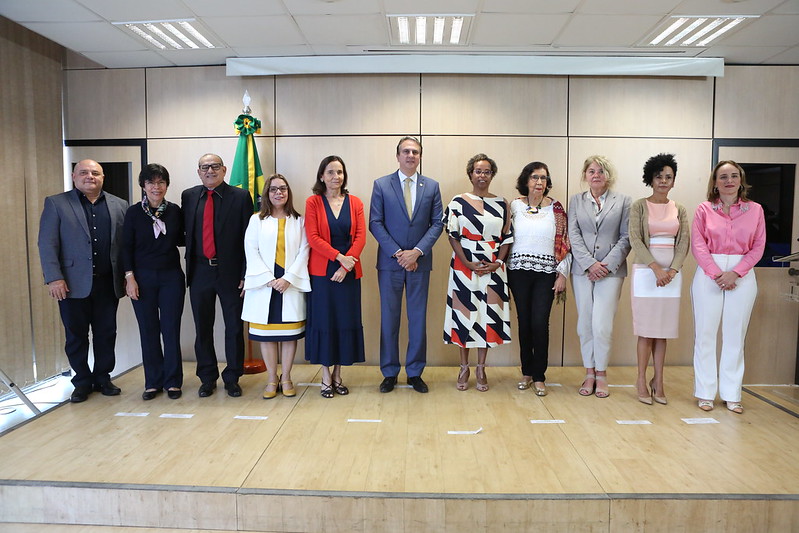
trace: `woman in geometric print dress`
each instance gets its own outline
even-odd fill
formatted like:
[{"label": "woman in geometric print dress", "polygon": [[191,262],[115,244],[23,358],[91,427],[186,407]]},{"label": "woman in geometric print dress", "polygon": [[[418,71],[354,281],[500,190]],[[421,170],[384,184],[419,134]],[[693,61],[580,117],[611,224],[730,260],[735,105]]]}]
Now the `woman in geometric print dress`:
[{"label": "woman in geometric print dress", "polygon": [[[290,377],[298,340],[305,336],[306,305],[305,293],[311,290],[307,264],[309,255],[309,246],[307,242],[303,217],[294,209],[291,189],[285,177],[277,173],[268,178],[263,188],[260,212],[252,215],[245,236],[244,246],[247,261],[244,285],[244,297],[242,319],[249,322],[249,338],[260,343],[261,352],[267,367],[267,383],[263,393],[264,400],[274,398],[280,388],[284,396],[291,397],[297,395]],[[281,357],[282,373],[279,379],[277,374],[278,352]]]},{"label": "woman in geometric print dress", "polygon": [[508,255],[512,237],[509,205],[506,200],[489,192],[489,186],[497,171],[496,163],[483,153],[474,156],[467,163],[467,174],[473,186],[472,191],[454,197],[447,207],[444,216],[445,230],[453,250],[449,276],[447,304],[444,323],[444,343],[458,345],[460,350],[460,369],[457,381],[457,390],[468,389],[470,348],[477,348],[478,358],[476,369],[477,391],[488,391],[485,367],[488,348],[510,342],[510,319],[507,274],[504,262]]},{"label": "woman in geometric print dress", "polygon": [[[667,401],[664,390],[663,378],[667,339],[678,337],[679,323],[681,276],[678,276],[688,252],[690,240],[690,225],[686,209],[667,197],[674,185],[677,171],[677,163],[672,154],[661,153],[648,159],[643,169],[643,182],[654,189],[651,196],[636,200],[631,206],[629,218],[629,237],[634,257],[631,280],[631,301],[634,333],[638,338],[637,344],[638,376],[636,384],[638,401],[650,405],[653,401],[665,405]],[[654,375],[647,388],[646,373],[650,357],[653,361]]]}]

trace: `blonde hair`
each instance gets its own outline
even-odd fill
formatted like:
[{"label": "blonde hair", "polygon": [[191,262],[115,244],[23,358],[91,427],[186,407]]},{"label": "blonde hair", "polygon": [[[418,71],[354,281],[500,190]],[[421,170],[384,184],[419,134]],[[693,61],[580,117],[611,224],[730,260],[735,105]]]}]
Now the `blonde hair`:
[{"label": "blonde hair", "polygon": [[585,159],[582,169],[582,181],[585,181],[585,174],[589,166],[594,163],[600,166],[603,170],[607,179],[607,184],[609,189],[614,184],[617,176],[617,172],[615,167],[607,157],[600,155],[591,155]]}]

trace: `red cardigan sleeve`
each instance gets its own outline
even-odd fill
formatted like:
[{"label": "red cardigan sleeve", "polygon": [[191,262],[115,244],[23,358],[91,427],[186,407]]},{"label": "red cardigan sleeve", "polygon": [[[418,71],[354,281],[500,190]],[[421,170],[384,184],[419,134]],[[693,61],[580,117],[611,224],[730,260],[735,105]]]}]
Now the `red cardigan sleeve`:
[{"label": "red cardigan sleeve", "polygon": [[[306,200],[305,227],[310,248],[309,269],[310,275],[321,276],[326,275],[327,261],[335,261],[339,252],[330,245],[330,231],[327,222],[323,200],[320,195],[313,195]],[[349,195],[350,201],[350,213],[352,222],[350,230],[352,245],[345,255],[355,256],[359,260],[355,265],[355,274],[357,280],[362,276],[362,269],[360,261],[360,254],[365,246],[366,238],[364,212],[364,207],[362,201],[353,195]]]}]

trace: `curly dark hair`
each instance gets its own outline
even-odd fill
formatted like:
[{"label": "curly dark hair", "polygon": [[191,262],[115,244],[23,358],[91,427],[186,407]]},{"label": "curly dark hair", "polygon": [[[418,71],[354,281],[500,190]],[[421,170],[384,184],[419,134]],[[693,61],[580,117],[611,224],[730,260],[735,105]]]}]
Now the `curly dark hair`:
[{"label": "curly dark hair", "polygon": [[318,169],[315,183],[312,189],[313,194],[321,195],[326,192],[326,185],[323,180],[322,177],[328,164],[337,160],[343,166],[343,179],[341,189],[341,194],[348,194],[347,185],[348,176],[346,166],[342,158],[336,155],[329,155],[321,161]]},{"label": "curly dark hair", "polygon": [[677,169],[677,163],[674,157],[674,154],[660,153],[660,154],[650,157],[646,162],[643,168],[643,183],[651,188],[654,176],[668,166],[673,170],[675,179],[676,181]]},{"label": "curly dark hair", "polygon": [[524,196],[528,196],[529,192],[529,186],[528,186],[530,177],[535,170],[542,169],[546,170],[547,180],[547,184],[544,192],[544,196],[547,196],[552,187],[552,181],[548,167],[544,162],[537,161],[526,164],[520,173],[517,179],[516,186],[516,190]]}]

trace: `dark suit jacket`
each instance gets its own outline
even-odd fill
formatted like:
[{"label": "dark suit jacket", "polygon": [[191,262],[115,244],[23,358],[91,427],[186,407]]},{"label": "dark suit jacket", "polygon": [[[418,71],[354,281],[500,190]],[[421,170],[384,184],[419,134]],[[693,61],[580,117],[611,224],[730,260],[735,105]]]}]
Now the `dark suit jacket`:
[{"label": "dark suit jacket", "polygon": [[[89,228],[77,191],[73,190],[47,197],[41,217],[38,239],[39,254],[45,283],[64,279],[69,290],[67,298],[85,298],[89,296],[93,281],[92,251]],[[111,262],[115,293],[118,298],[125,296],[124,283],[124,274],[120,262],[120,252],[124,219],[128,204],[125,200],[105,192],[103,192],[111,221]]]},{"label": "dark suit jacket", "polygon": [[374,183],[370,206],[369,229],[378,242],[377,270],[402,270],[396,259],[391,256],[399,250],[408,250],[419,247],[423,254],[418,260],[418,271],[432,271],[432,248],[443,230],[443,211],[439,185],[436,181],[419,174],[416,183],[416,200],[412,217],[408,216],[397,170],[394,173],[377,179]]},{"label": "dark suit jacket", "polygon": [[[246,268],[246,261],[244,249],[244,237],[249,220],[253,213],[253,204],[249,192],[240,188],[231,186],[224,182],[217,188],[223,198],[220,207],[215,207],[220,211],[214,228],[219,274],[228,282],[237,284],[244,279]],[[181,198],[181,206],[184,214],[186,238],[186,273],[187,285],[190,286],[194,275],[194,260],[202,253],[195,250],[195,221],[200,200],[207,189],[201,184],[183,191]]]}]

